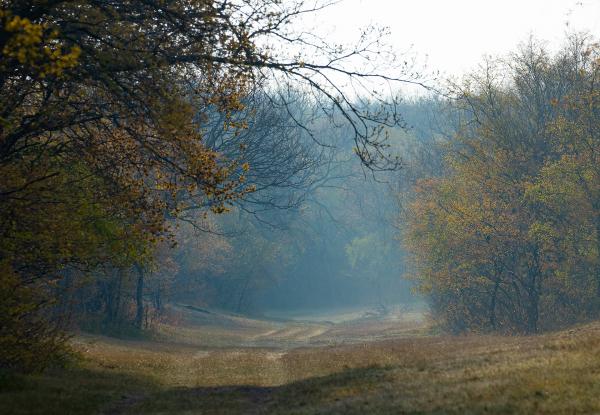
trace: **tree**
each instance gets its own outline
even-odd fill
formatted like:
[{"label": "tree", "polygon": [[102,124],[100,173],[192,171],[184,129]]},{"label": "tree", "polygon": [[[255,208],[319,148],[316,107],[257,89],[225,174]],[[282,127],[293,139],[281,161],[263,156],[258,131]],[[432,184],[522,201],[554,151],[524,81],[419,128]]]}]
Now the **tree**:
[{"label": "tree", "polygon": [[[586,156],[574,148],[593,150],[594,134],[587,126],[595,125],[588,116],[594,112],[593,95],[596,65],[585,40],[574,38],[562,52],[553,57],[532,43],[508,62],[487,66],[481,75],[471,77],[466,88],[460,91],[461,111],[468,116],[452,141],[448,160],[449,176],[420,182],[409,213],[408,246],[414,255],[415,275],[422,288],[431,297],[434,312],[447,327],[454,330],[489,330],[535,332],[597,315],[596,290],[590,290],[590,275],[594,275],[595,249],[585,241],[595,240],[594,220],[596,213],[593,203],[597,178]],[[561,318],[554,316],[559,309]]]},{"label": "tree", "polygon": [[[0,46],[6,55],[0,78],[3,86],[0,158],[6,163],[50,151],[54,156],[85,161],[91,173],[101,176],[115,186],[115,190],[136,189],[127,195],[144,210],[184,209],[190,206],[210,206],[216,211],[223,211],[223,203],[234,197],[243,180],[226,180],[231,173],[245,174],[237,162],[230,165],[202,142],[202,117],[211,107],[224,114],[226,128],[242,128],[246,122],[234,116],[244,105],[243,99],[256,87],[264,89],[266,98],[287,110],[296,124],[308,131],[306,124],[294,117],[289,105],[295,97],[265,81],[274,80],[280,85],[298,81],[297,88],[311,95],[318,108],[334,121],[345,120],[351,126],[359,155],[368,166],[377,167],[377,154],[384,157],[381,126],[399,121],[394,100],[382,100],[368,81],[411,82],[409,66],[402,66],[407,79],[373,71],[374,58],[383,52],[386,59],[393,57],[384,50],[378,33],[364,33],[356,47],[345,49],[302,34],[294,35],[290,24],[300,15],[318,11],[329,3],[318,3],[312,7],[301,1],[286,3],[268,0],[218,1],[82,2],[58,1],[7,1],[3,3],[3,33]],[[344,75],[368,92],[367,96],[383,104],[383,108],[360,104],[366,97],[348,93],[332,81],[331,74]],[[46,176],[31,173],[21,186],[37,183]],[[182,192],[190,194],[187,198],[172,197],[168,204],[164,197]],[[3,194],[16,194],[21,187],[4,188]],[[370,65],[361,70],[354,64],[357,60]],[[273,53],[276,46],[288,46]],[[297,55],[295,45],[304,52]]]},{"label": "tree", "polygon": [[[94,273],[102,266],[119,287],[130,267],[148,260],[157,242],[168,233],[166,220],[192,208],[222,213],[232,201],[250,193],[254,187],[246,180],[250,167],[241,157],[228,159],[205,141],[206,113],[221,113],[225,130],[242,132],[248,123],[240,114],[252,92],[262,89],[267,99],[289,110],[295,125],[316,137],[301,120],[294,119],[288,90],[299,90],[310,96],[315,108],[335,123],[344,122],[351,128],[359,157],[371,168],[393,167],[397,161],[386,153],[382,126],[400,123],[394,100],[372,90],[386,90],[378,82],[404,82],[403,75],[412,76],[406,66],[397,78],[375,71],[370,59],[381,55],[379,32],[365,33],[354,48],[340,48],[321,40],[295,33],[291,23],[303,14],[318,11],[328,3],[268,0],[153,0],[145,1],[5,0],[0,3],[0,176],[0,218],[4,224],[0,241],[1,277],[23,286],[57,299],[51,285],[65,280],[66,270],[76,270],[79,275]],[[332,79],[343,75],[367,95],[347,91]],[[138,304],[143,305],[144,288],[140,277]],[[368,99],[383,103],[376,109],[363,103]],[[106,291],[108,299],[122,291],[111,288]],[[44,315],[43,307],[37,307],[36,315]],[[362,69],[353,64],[358,61],[366,64]],[[270,166],[263,166],[263,179]]]}]

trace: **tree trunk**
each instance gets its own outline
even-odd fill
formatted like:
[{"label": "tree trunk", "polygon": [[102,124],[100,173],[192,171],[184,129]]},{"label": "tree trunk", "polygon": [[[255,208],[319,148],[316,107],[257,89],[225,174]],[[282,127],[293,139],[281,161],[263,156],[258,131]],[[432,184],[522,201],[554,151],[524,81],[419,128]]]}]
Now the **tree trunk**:
[{"label": "tree trunk", "polygon": [[105,306],[106,315],[104,324],[106,328],[114,326],[118,319],[120,298],[121,280],[121,270],[118,268],[113,268],[105,283],[103,284],[104,288],[105,298],[106,303]]},{"label": "tree trunk", "polygon": [[[600,252],[600,211],[594,206],[596,212],[599,212],[595,219],[596,241],[598,252]],[[595,267],[596,291],[596,295],[600,298],[600,258],[597,258]]]},{"label": "tree trunk", "polygon": [[159,315],[162,311],[162,307],[161,288],[159,284],[155,291],[153,296],[154,300],[154,306],[156,310]]},{"label": "tree trunk", "polygon": [[537,333],[538,329],[539,309],[539,296],[536,289],[534,288],[528,293],[529,297],[529,301],[527,309],[527,334],[533,334]]},{"label": "tree trunk", "polygon": [[136,290],[136,304],[137,306],[135,322],[135,327],[139,329],[143,329],[144,311],[143,293],[144,289],[144,271],[141,265],[137,264],[136,263],[135,267],[138,273],[138,276]]},{"label": "tree trunk", "polygon": [[236,313],[241,313],[242,308],[246,293],[250,280],[251,277],[248,275],[246,278],[245,282],[239,297],[236,309]]},{"label": "tree trunk", "polygon": [[72,270],[67,267],[64,271],[64,277],[61,281],[60,287],[57,296],[59,298],[57,307],[55,308],[54,321],[60,325],[66,324],[70,319],[71,312],[73,307],[73,293]]},{"label": "tree trunk", "polygon": [[499,286],[501,281],[497,280],[496,279],[489,307],[489,323],[492,329],[495,330],[497,329],[496,316],[496,304]]}]

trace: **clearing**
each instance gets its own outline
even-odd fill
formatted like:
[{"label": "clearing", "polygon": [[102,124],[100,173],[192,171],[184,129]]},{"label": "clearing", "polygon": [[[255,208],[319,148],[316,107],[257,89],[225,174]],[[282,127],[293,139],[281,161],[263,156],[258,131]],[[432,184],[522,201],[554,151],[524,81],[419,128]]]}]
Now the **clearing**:
[{"label": "clearing", "polygon": [[338,313],[327,316],[273,316],[269,319],[254,319],[183,306],[173,308],[180,319],[177,325],[161,325],[153,340],[123,340],[86,334],[76,336],[72,342],[83,358],[71,367],[49,371],[40,376],[0,376],[0,413],[5,414],[267,414],[393,414],[564,413],[600,413],[600,322],[556,333],[525,337],[431,335],[420,312],[400,309],[385,318],[353,312]]}]

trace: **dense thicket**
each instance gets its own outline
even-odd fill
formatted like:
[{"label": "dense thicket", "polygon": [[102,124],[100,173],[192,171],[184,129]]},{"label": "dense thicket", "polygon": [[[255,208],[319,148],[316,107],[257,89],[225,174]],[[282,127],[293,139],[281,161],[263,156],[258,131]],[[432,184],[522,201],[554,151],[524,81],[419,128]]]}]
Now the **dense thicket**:
[{"label": "dense thicket", "polygon": [[532,43],[506,60],[490,62],[458,89],[458,100],[451,107],[459,123],[454,135],[446,141],[446,174],[420,181],[408,213],[407,246],[413,253],[414,276],[430,299],[433,312],[443,325],[453,331],[475,330],[532,333],[595,317],[600,313],[600,224],[599,184],[600,118],[598,49],[592,42],[573,37],[567,47],[553,55]]}]

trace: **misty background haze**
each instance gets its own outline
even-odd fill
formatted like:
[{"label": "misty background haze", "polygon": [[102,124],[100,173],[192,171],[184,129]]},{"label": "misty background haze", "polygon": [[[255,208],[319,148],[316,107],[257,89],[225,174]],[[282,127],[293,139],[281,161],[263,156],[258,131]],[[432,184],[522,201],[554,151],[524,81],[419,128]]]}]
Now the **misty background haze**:
[{"label": "misty background haze", "polygon": [[[405,126],[391,131],[391,152],[403,159],[401,171],[374,173],[363,168],[352,153],[352,146],[347,138],[349,132],[325,124],[318,128],[318,141],[326,146],[310,169],[302,172],[312,176],[311,184],[279,188],[277,197],[293,199],[295,204],[283,210],[266,206],[256,209],[241,209],[229,217],[217,218],[216,223],[219,230],[234,234],[232,256],[223,261],[231,264],[240,253],[250,249],[254,258],[265,257],[255,273],[219,268],[221,272],[207,278],[207,286],[185,301],[249,313],[260,313],[273,311],[359,307],[381,310],[398,304],[421,305],[423,301],[414,291],[412,281],[406,278],[406,254],[403,250],[402,220],[403,198],[418,178],[441,174],[444,152],[439,146],[452,123],[430,89],[408,83],[399,90],[405,101],[400,110]],[[505,2],[457,1],[383,1],[345,0],[305,18],[296,28],[341,44],[351,44],[362,28],[373,25],[389,29],[388,46],[421,74],[418,81],[437,90],[448,79],[457,80],[483,64],[486,56],[505,57],[532,41],[552,52],[564,46],[565,36],[570,33],[592,33],[600,31],[600,1],[509,1]],[[273,189],[265,189],[262,193],[268,200]],[[305,136],[305,144],[309,146],[313,139]]]}]

